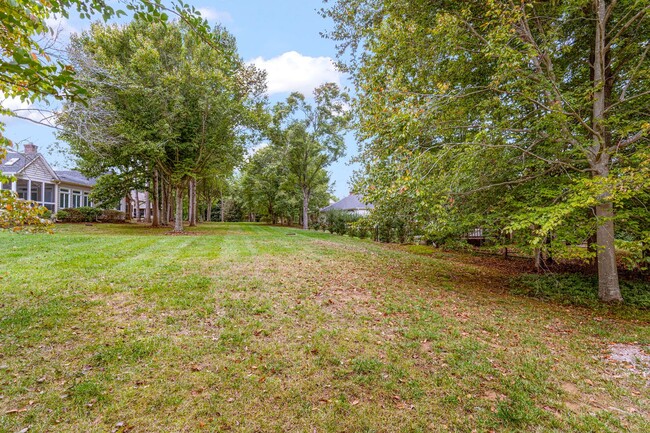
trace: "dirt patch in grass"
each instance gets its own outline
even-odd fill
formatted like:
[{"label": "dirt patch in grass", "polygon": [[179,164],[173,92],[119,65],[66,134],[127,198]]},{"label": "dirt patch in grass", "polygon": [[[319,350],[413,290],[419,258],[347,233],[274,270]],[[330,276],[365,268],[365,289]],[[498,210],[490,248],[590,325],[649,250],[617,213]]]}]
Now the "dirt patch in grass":
[{"label": "dirt patch in grass", "polygon": [[609,349],[609,353],[605,358],[611,362],[620,363],[631,371],[637,373],[650,380],[650,354],[639,345],[637,344],[622,344],[610,344]]}]

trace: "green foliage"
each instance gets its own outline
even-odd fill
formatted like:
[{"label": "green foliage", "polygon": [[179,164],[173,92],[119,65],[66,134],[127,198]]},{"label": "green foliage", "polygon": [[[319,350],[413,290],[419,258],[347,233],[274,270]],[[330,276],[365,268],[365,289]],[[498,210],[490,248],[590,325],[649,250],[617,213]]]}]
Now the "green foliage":
[{"label": "green foliage", "polygon": [[[239,58],[234,37],[220,25],[212,29],[207,40],[196,34],[186,21],[166,23],[152,23],[137,16],[135,21],[123,26],[93,25],[90,30],[72,41],[70,56],[79,77],[83,78],[89,90],[88,103],[82,104],[71,102],[65,106],[59,122],[64,130],[59,137],[69,142],[83,172],[89,175],[101,176],[95,196],[106,205],[112,204],[131,189],[150,189],[154,169],[175,193],[177,202],[181,200],[183,191],[191,179],[198,180],[200,194],[212,202],[220,184],[217,179],[226,179],[243,156],[244,142],[252,136],[251,130],[257,126],[258,112],[264,103],[265,75]],[[182,214],[177,214],[175,230],[182,231]],[[177,204],[176,213],[182,211],[182,204]]]},{"label": "green foliage", "polygon": [[347,234],[352,236],[354,231],[359,234],[366,233],[361,230],[353,230],[353,224],[362,218],[357,214],[341,210],[331,210],[320,214],[317,229],[329,232],[335,234],[343,235]]},{"label": "green foliage", "polygon": [[[47,1],[13,0],[0,4],[0,14],[2,18],[2,31],[0,37],[1,60],[0,65],[0,93],[5,98],[17,98],[24,102],[33,102],[47,98],[53,98],[61,100],[71,100],[85,97],[88,93],[86,87],[76,79],[76,71],[64,60],[51,57],[51,53],[43,45],[43,41],[48,42],[47,35],[53,31],[47,20],[55,16],[68,18],[71,11],[76,11],[82,19],[90,19],[94,16],[99,16],[105,21],[111,18],[125,15],[124,11],[112,7],[102,0],[51,0]],[[180,17],[201,37],[209,39],[209,27],[198,11],[178,0],[174,1],[168,6],[161,0],[127,0],[123,3],[135,16],[151,21],[167,21],[170,13]],[[9,110],[0,108],[0,114],[15,115]],[[2,137],[5,145],[7,140]]]},{"label": "green foliage", "polygon": [[[600,304],[598,297],[598,283],[597,276],[572,273],[566,274],[532,274],[524,275],[513,280],[512,291],[514,293],[552,301],[567,305],[574,305],[592,308],[597,308]],[[646,280],[621,280],[621,292],[626,304],[641,309],[650,309],[650,283]]]},{"label": "green foliage", "polygon": [[303,222],[303,228],[307,229],[309,221],[309,208],[312,195],[319,190],[327,189],[330,180],[325,168],[342,156],[345,148],[344,135],[352,118],[347,107],[349,96],[333,83],[325,83],[314,90],[315,106],[307,103],[304,95],[297,92],[291,94],[285,102],[278,103],[273,107],[271,124],[267,131],[273,145],[281,155],[279,163],[286,167],[287,178],[302,195],[302,204],[301,211]]},{"label": "green foliage", "polygon": [[[328,36],[339,43],[341,63],[358,88],[354,109],[358,117],[358,138],[363,143],[356,189],[377,206],[380,216],[398,210],[406,214],[438,244],[450,241],[479,226],[495,235],[494,242],[514,240],[521,247],[546,249],[551,238],[566,257],[579,250],[570,247],[590,240],[599,226],[605,228],[612,220],[610,205],[616,207],[615,220],[630,242],[643,242],[648,233],[647,208],[650,177],[648,158],[650,124],[637,107],[650,105],[650,71],[645,43],[650,37],[647,1],[613,2],[513,2],[499,0],[486,2],[335,0],[322,13],[336,22]],[[615,258],[602,252],[613,249],[614,229],[598,231],[596,254],[600,254],[610,274],[615,274]],[[638,245],[629,257],[629,262],[640,258]],[[595,37],[603,29],[603,40]]]},{"label": "green foliage", "polygon": [[19,199],[12,191],[4,190],[0,190],[0,231],[7,230],[15,232],[48,232],[51,228],[51,223],[49,220],[48,209],[33,202]]},{"label": "green foliage", "polygon": [[60,210],[56,215],[56,219],[60,222],[76,223],[83,222],[94,222],[101,216],[103,212],[101,209],[92,207],[80,207],[78,208],[69,208]]},{"label": "green foliage", "polygon": [[[79,79],[76,69],[65,59],[52,58],[52,50],[47,50],[48,36],[53,30],[47,21],[55,17],[68,18],[71,11],[75,10],[83,20],[97,15],[104,20],[125,15],[124,11],[112,7],[103,0],[51,0],[45,1],[13,0],[0,2],[0,15],[2,19],[0,26],[0,96],[4,99],[15,98],[23,102],[45,101],[49,103],[51,99],[70,101],[81,101],[87,105],[88,82]],[[151,23],[168,21],[169,14],[178,16],[196,36],[210,45],[218,42],[209,28],[207,22],[196,8],[188,6],[179,0],[174,0],[168,5],[161,0],[126,0],[121,3],[138,18]],[[2,226],[18,230],[22,227],[27,227],[31,230],[47,230],[47,225],[42,217],[45,211],[16,204],[10,193],[1,191]],[[0,122],[0,161],[4,156],[4,149],[12,143],[3,135],[4,123]],[[15,112],[3,107],[0,107],[0,115],[15,116]],[[5,181],[0,174],[0,182]]]}]

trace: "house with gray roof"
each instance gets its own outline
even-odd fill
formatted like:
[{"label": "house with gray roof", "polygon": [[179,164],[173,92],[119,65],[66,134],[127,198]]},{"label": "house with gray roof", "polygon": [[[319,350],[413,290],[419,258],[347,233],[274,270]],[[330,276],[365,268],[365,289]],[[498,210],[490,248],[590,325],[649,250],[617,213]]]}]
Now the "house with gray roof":
[{"label": "house with gray roof", "polygon": [[328,206],[321,209],[321,212],[326,212],[336,210],[344,211],[357,214],[363,216],[368,214],[370,210],[374,208],[374,205],[370,203],[365,203],[363,197],[357,194],[351,194],[343,199],[337,202],[333,203]]},{"label": "house with gray roof", "polygon": [[72,208],[92,205],[89,195],[96,180],[87,178],[77,171],[66,170],[62,171],[55,171],[38,151],[38,147],[33,144],[25,144],[23,153],[9,149],[4,160],[0,161],[0,171],[5,175],[15,178],[13,182],[1,184],[2,189],[14,191],[20,199],[33,201],[47,208],[55,214],[59,209]]}]

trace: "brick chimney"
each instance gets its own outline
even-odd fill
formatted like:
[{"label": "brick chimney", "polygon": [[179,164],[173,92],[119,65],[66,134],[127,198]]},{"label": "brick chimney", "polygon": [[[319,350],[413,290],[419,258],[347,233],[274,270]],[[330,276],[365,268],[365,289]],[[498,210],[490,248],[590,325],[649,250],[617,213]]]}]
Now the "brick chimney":
[{"label": "brick chimney", "polygon": [[38,153],[38,146],[37,146],[32,143],[29,143],[24,145],[24,153],[27,154],[34,154]]}]

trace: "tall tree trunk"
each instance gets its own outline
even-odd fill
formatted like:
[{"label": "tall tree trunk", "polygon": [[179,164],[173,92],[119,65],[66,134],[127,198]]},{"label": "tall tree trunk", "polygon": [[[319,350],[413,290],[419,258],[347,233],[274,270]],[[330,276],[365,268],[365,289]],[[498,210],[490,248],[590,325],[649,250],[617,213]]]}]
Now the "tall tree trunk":
[{"label": "tall tree trunk", "polygon": [[615,252],[614,237],[613,204],[609,201],[596,206],[596,217],[598,218],[597,237],[597,246],[598,250],[597,255],[599,287],[599,297],[602,301],[609,302],[619,302],[623,300],[620,291]]},{"label": "tall tree trunk", "polygon": [[145,205],[144,216],[146,224],[151,222],[151,205],[150,194],[148,190],[146,190],[145,193]]},{"label": "tall tree trunk", "polygon": [[137,222],[141,222],[140,206],[139,193],[136,189],[135,194],[135,217]]},{"label": "tall tree trunk", "polygon": [[132,212],[133,214],[132,207],[132,203],[130,193],[128,193],[125,197],[125,217],[128,222],[132,219]]},{"label": "tall tree trunk", "polygon": [[188,206],[188,212],[189,226],[194,228],[197,224],[197,207],[196,180],[192,177],[189,182],[189,192],[188,197],[189,195]]},{"label": "tall tree trunk", "polygon": [[207,201],[207,207],[206,218],[206,222],[211,222],[211,216],[212,204],[212,200],[210,197]]},{"label": "tall tree trunk", "polygon": [[542,270],[542,249],[538,247],[534,249],[534,266],[536,271],[539,272]]},{"label": "tall tree trunk", "polygon": [[[609,153],[608,133],[605,123],[607,96],[608,92],[606,83],[608,66],[607,41],[607,6],[605,0],[594,0],[596,16],[596,29],[594,45],[593,80],[594,91],[593,100],[593,144],[590,150],[589,162],[595,177],[608,177],[610,158]],[[608,302],[623,301],[620,291],[614,243],[615,238],[613,217],[614,211],[610,193],[606,190],[599,198],[600,204],[596,206],[597,229],[596,240],[599,287],[599,298],[603,301]]]},{"label": "tall tree trunk", "polygon": [[310,193],[307,188],[303,188],[303,197],[302,218],[302,223],[303,229],[307,230],[309,228],[308,213],[310,194]]},{"label": "tall tree trunk", "polygon": [[159,184],[158,171],[154,169],[153,180],[153,189],[152,212],[152,227],[160,227],[160,203],[159,196],[160,198]]},{"label": "tall tree trunk", "polygon": [[172,217],[172,188],[171,183],[168,179],[165,186],[166,201],[165,212],[166,224],[169,225],[171,221]]},{"label": "tall tree trunk", "polygon": [[182,184],[177,184],[175,190],[176,194],[175,201],[176,206],[174,222],[174,232],[179,233],[183,232],[183,195],[184,189]]},{"label": "tall tree trunk", "polygon": [[160,185],[160,211],[161,211],[160,215],[161,225],[167,226],[169,222],[167,218],[166,210],[167,208],[167,197],[165,185],[165,180],[164,175],[159,177]]},{"label": "tall tree trunk", "polygon": [[223,187],[220,187],[220,219],[222,223],[225,222],[225,203],[223,191]]}]

